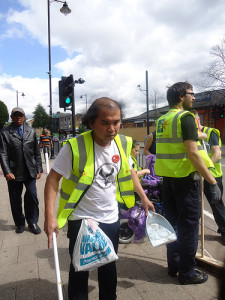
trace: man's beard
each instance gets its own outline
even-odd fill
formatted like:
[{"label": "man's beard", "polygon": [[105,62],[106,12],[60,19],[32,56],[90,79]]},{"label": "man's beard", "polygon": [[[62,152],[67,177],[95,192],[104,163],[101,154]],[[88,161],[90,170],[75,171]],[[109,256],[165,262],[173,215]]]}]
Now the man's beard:
[{"label": "man's beard", "polygon": [[183,106],[184,110],[190,111],[192,108],[193,107],[189,105],[188,107],[185,102],[184,104],[183,102]]}]

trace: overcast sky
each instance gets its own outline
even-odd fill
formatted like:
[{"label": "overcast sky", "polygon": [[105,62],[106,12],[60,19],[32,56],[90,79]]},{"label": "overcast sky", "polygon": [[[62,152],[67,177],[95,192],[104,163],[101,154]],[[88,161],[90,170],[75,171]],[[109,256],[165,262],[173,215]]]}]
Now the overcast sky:
[{"label": "overcast sky", "polygon": [[[52,2],[50,6],[53,108],[53,112],[59,111],[58,104],[58,82],[62,76],[74,75],[74,79],[83,78],[86,83],[75,86],[75,99],[76,114],[85,111],[86,104],[85,96],[81,100],[80,95],[87,95],[88,105],[95,99],[102,96],[107,96],[125,103],[125,117],[135,116],[146,111],[146,96],[136,88],[139,83],[142,89],[146,90],[145,73],[148,69],[149,85],[149,96],[150,109],[155,95],[166,103],[166,94],[167,86],[179,81],[187,80],[193,84],[197,93],[201,78],[201,71],[211,61],[210,52],[211,47],[219,43],[224,36],[225,13],[225,0],[123,0],[68,0],[67,2],[72,11],[67,17],[60,12],[63,3]],[[10,113],[12,108],[16,106],[16,91],[18,91],[19,106],[23,107],[26,113],[30,118],[37,104],[41,103],[49,113],[48,41],[47,28],[47,0],[5,0],[0,2],[0,100],[6,104]],[[21,91],[25,94],[23,98]]]}]

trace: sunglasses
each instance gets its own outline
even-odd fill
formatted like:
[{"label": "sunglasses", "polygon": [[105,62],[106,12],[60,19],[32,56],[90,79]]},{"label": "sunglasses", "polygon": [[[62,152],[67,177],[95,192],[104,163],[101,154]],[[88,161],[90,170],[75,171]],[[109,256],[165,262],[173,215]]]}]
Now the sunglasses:
[{"label": "sunglasses", "polygon": [[188,94],[192,96],[193,97],[196,95],[192,92],[193,93],[190,92],[189,94],[188,92],[184,94]]}]

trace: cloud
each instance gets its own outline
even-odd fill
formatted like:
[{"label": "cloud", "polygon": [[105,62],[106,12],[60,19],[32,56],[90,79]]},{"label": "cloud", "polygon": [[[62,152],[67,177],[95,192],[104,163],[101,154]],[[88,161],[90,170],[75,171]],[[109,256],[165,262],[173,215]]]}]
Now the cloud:
[{"label": "cloud", "polygon": [[[50,6],[52,66],[53,112],[58,109],[58,80],[63,76],[74,75],[74,79],[83,78],[85,81],[84,85],[75,85],[76,105],[76,112],[85,108],[84,99],[80,99],[80,94],[87,94],[89,102],[95,98],[104,95],[123,100],[126,104],[125,111],[126,117],[142,113],[146,110],[145,97],[137,88],[137,84],[141,84],[142,88],[145,89],[145,70],[149,71],[150,104],[152,101],[153,90],[158,90],[161,95],[166,95],[167,86],[177,81],[188,80],[197,87],[201,79],[200,71],[207,65],[210,59],[209,51],[213,45],[218,43],[223,36],[225,17],[224,11],[225,7],[224,1],[194,0],[151,1],[147,0],[116,0],[112,1],[100,0],[68,0],[67,2],[72,11],[66,18],[59,10],[63,3],[52,2]],[[43,7],[43,1],[29,0],[19,0],[20,9],[9,9],[5,19],[8,28],[2,32],[0,39],[23,39],[32,43],[37,43],[46,49],[46,56],[48,43],[47,34],[47,5]],[[16,76],[7,77],[6,71],[2,70],[5,74],[0,76],[0,85],[4,88],[6,78],[13,88],[26,91],[27,97],[20,101],[25,101],[27,110],[31,114],[35,105],[42,102],[48,111],[49,102],[48,89],[48,76],[41,78],[35,78],[34,74],[23,78]],[[3,88],[2,94],[12,106],[11,99],[15,98],[8,89]],[[61,56],[58,60],[56,55],[59,48],[64,49],[66,57]],[[35,60],[30,67],[30,73],[35,67]],[[49,66],[43,66],[45,71]],[[4,19],[1,14],[0,19]]]}]

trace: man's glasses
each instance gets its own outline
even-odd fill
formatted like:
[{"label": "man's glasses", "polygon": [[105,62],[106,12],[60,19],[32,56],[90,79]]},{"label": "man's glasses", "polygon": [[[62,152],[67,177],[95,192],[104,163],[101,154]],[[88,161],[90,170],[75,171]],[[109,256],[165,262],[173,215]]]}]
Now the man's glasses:
[{"label": "man's glasses", "polygon": [[196,94],[189,92],[191,93],[186,92],[185,94],[188,94],[192,96],[193,98],[195,95]]}]

